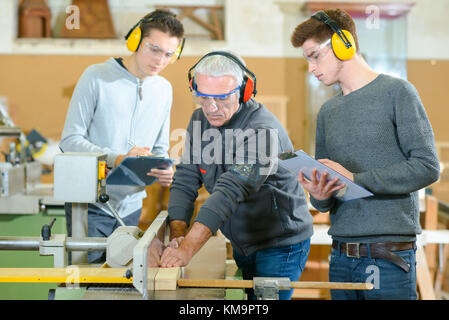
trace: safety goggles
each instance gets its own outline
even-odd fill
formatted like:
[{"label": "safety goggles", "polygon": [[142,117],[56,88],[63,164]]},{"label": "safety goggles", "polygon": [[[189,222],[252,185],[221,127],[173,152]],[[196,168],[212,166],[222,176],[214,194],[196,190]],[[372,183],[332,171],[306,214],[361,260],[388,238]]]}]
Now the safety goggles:
[{"label": "safety goggles", "polygon": [[230,92],[225,94],[219,95],[204,94],[196,90],[193,92],[192,97],[193,102],[197,105],[204,106],[208,105],[213,102],[218,107],[226,107],[233,102],[232,97],[240,88],[240,86],[237,87],[237,88]]},{"label": "safety goggles", "polygon": [[170,63],[174,63],[177,59],[181,53],[182,47],[180,46],[174,51],[169,50],[167,51],[164,50],[158,46],[150,43],[148,42],[144,42],[143,49],[143,53],[149,55],[160,58],[161,57],[165,59]]},{"label": "safety goggles", "polygon": [[325,53],[323,50],[324,48],[329,47],[330,47],[331,39],[329,39],[324,42],[313,47],[303,52],[303,55],[306,60],[310,63],[317,64],[320,60],[323,57],[327,54],[327,50]]}]

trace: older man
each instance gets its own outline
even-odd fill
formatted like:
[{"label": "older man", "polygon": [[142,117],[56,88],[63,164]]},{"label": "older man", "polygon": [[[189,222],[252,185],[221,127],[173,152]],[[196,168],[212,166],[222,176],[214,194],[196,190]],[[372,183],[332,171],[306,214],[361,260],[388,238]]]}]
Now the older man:
[{"label": "older man", "polygon": [[[187,130],[186,145],[181,163],[177,166],[170,192],[170,200],[168,209],[172,242],[178,245],[166,249],[161,258],[161,267],[185,266],[211,235],[220,229],[231,242],[235,261],[243,273],[244,280],[256,277],[288,277],[293,281],[297,281],[305,265],[308,256],[312,232],[312,218],[309,212],[304,192],[295,177],[279,166],[275,160],[278,153],[294,149],[285,130],[277,119],[264,106],[250,98],[255,92],[256,79],[253,73],[247,69],[241,59],[227,52],[218,51],[207,54],[189,70],[189,78],[194,102],[200,107],[194,111]],[[199,188],[204,185],[210,195],[200,209],[189,231],[188,230]],[[280,299],[290,299],[293,290],[280,291]],[[254,298],[253,291],[249,290],[249,300]]]}]

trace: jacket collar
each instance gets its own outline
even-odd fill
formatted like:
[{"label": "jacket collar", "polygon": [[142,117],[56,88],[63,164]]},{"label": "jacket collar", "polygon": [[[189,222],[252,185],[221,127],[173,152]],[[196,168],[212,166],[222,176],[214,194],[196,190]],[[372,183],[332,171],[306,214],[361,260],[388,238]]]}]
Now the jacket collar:
[{"label": "jacket collar", "polygon": [[255,100],[251,99],[245,103],[240,104],[239,108],[234,114],[229,121],[220,127],[218,128],[221,129],[237,128],[242,127],[242,126],[252,114],[254,112],[258,109],[259,109],[259,105]]},{"label": "jacket collar", "polygon": [[[112,66],[112,68],[125,78],[135,83],[139,83],[139,78],[136,77],[132,74],[126,69],[121,66],[115,59],[116,58],[111,57],[111,58],[107,60],[107,63]],[[143,79],[142,83],[149,81],[155,77],[158,77],[156,76],[149,76],[144,79]]]}]

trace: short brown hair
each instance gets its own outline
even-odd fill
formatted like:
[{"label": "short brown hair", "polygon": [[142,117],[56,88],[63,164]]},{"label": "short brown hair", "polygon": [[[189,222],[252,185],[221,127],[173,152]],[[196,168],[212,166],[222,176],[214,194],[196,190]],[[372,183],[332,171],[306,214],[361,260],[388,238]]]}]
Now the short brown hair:
[{"label": "short brown hair", "polygon": [[[324,23],[312,17],[297,26],[292,34],[291,41],[292,45],[296,48],[301,47],[306,40],[312,39],[318,42],[322,42],[332,37],[333,33],[332,29]],[[330,18],[334,20],[341,29],[348,30],[352,35],[354,39],[357,50],[358,52],[359,47],[355,23],[348,13],[340,9],[326,9],[328,10],[323,10]]]},{"label": "short brown hair", "polygon": [[143,38],[149,36],[152,29],[156,29],[168,34],[173,37],[177,37],[178,39],[182,39],[184,35],[184,29],[182,23],[177,19],[175,14],[168,10],[161,9],[157,9],[150,13],[145,16],[142,20],[141,26]]}]

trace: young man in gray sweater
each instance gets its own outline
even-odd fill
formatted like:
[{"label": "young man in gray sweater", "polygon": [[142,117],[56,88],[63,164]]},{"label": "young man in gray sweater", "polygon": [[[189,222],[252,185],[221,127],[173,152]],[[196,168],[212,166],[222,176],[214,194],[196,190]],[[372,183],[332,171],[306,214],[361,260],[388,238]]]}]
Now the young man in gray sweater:
[{"label": "young man in gray sweater", "polygon": [[310,194],[313,206],[323,212],[329,211],[331,223],[329,232],[333,240],[329,274],[330,281],[351,282],[372,282],[375,289],[367,291],[331,290],[332,299],[416,299],[415,245],[416,235],[420,233],[418,190],[436,181],[439,176],[439,162],[436,154],[433,132],[416,89],[407,81],[373,71],[357,52],[358,46],[355,23],[346,12],[338,9],[320,11],[296,27],[291,40],[294,47],[302,47],[305,57],[309,64],[309,71],[327,86],[338,83],[342,91],[324,104],[318,114],[316,136],[316,159],[372,192],[375,196],[346,202],[342,202],[332,195],[345,186],[336,180],[327,180],[327,173],[318,176],[316,169],[309,182],[300,172],[299,181]]}]

